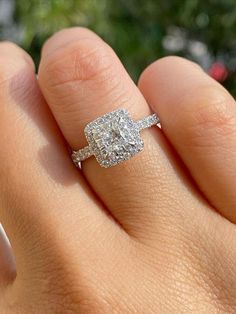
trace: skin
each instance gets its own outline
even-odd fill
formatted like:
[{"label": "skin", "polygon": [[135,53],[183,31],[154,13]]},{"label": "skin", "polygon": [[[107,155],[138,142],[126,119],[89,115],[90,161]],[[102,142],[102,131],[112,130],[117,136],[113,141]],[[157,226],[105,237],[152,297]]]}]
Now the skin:
[{"label": "skin", "polygon": [[[236,313],[236,176],[236,110],[235,101],[223,87],[206,75],[199,66],[181,58],[169,57],[158,60],[149,66],[140,77],[138,87],[134,84],[111,48],[100,38],[89,30],[81,28],[74,28],[61,31],[50,38],[44,45],[37,80],[32,60],[22,49],[7,41],[0,44],[0,219],[10,240],[15,259],[3,237],[0,241],[0,303],[1,313],[146,313]],[[126,162],[109,169],[101,168],[93,158],[83,162],[81,171],[71,162],[68,146],[76,150],[86,145],[83,129],[87,123],[104,114],[121,107],[128,109],[133,119],[139,119],[153,112],[157,113],[161,121],[162,129],[153,127],[142,132],[145,145],[143,152]]]}]

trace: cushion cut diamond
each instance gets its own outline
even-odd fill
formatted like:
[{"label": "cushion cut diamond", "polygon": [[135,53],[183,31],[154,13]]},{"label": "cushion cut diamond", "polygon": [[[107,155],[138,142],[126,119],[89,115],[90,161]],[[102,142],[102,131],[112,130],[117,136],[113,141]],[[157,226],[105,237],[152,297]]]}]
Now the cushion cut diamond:
[{"label": "cushion cut diamond", "polygon": [[138,127],[136,123],[129,117],[128,112],[123,109],[119,109],[117,110],[97,119],[86,126],[85,131],[86,136],[90,146],[97,160],[101,166],[105,167],[109,167],[116,164],[128,159],[136,154],[143,149],[143,142],[140,136]]}]

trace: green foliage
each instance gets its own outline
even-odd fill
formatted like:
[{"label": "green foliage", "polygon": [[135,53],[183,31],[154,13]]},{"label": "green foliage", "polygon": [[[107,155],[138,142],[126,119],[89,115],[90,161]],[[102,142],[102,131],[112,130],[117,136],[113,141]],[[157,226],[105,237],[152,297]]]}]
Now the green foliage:
[{"label": "green foliage", "polygon": [[[132,76],[136,80],[141,72],[149,63],[158,58],[171,53],[163,43],[171,28],[176,27],[181,31],[186,43],[195,40],[205,43],[212,63],[218,60],[223,61],[230,70],[228,79],[223,83],[236,95],[235,83],[236,61],[236,6],[235,0],[130,0],[55,0],[51,1],[43,0],[17,0],[15,10],[15,20],[17,24],[23,26],[23,36],[21,44],[33,57],[37,63],[40,55],[40,49],[44,41],[53,33],[61,28],[80,25],[91,28],[101,36],[113,47]],[[192,59],[196,58],[189,52],[187,43],[180,49],[176,49],[175,53]]]}]

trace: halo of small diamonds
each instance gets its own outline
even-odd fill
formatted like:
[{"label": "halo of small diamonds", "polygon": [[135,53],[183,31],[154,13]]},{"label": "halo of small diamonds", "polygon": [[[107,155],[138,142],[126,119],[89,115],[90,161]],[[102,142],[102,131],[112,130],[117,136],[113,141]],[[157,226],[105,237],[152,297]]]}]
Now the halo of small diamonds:
[{"label": "halo of small diamonds", "polygon": [[89,145],[86,147],[72,154],[72,158],[75,164],[79,165],[80,161],[84,160],[93,155],[101,166],[107,168],[119,164],[119,163],[129,159],[138,153],[143,149],[144,145],[139,132],[143,129],[159,123],[158,117],[154,114],[136,122],[131,119],[128,112],[124,109],[119,109],[104,115],[89,123],[85,128],[84,132]]}]

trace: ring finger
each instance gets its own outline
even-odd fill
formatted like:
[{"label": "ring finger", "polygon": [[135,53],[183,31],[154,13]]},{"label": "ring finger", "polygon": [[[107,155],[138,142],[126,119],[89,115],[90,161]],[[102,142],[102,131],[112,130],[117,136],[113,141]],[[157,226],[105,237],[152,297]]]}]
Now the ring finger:
[{"label": "ring finger", "polygon": [[[42,91],[64,135],[72,149],[77,150],[87,145],[84,134],[84,128],[88,123],[101,116],[118,108],[126,108],[135,120],[140,119],[150,114],[150,110],[142,95],[124,69],[119,60],[110,47],[91,31],[79,28],[75,28],[59,32],[47,41],[42,52],[42,57],[39,74],[39,80]],[[83,171],[87,179],[99,197],[125,229],[130,230],[135,226],[138,230],[141,224],[144,229],[145,222],[152,223],[157,219],[156,210],[165,212],[165,217],[170,208],[170,195],[182,196],[183,202],[188,197],[187,189],[183,188],[184,184],[179,178],[181,170],[160,130],[156,128],[143,131],[142,136],[146,147],[143,152],[131,160],[108,169],[101,168],[93,157],[83,163]],[[174,206],[179,207],[173,199]],[[180,204],[180,208],[184,207]]]}]

